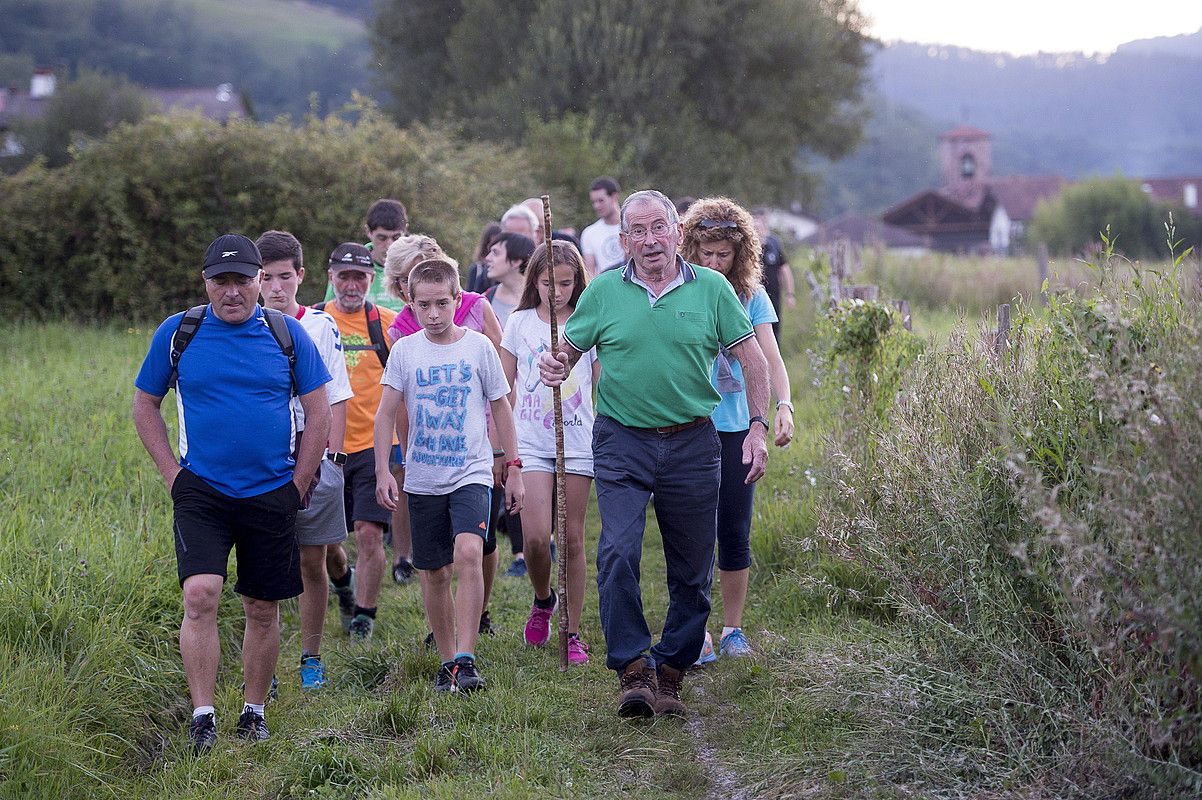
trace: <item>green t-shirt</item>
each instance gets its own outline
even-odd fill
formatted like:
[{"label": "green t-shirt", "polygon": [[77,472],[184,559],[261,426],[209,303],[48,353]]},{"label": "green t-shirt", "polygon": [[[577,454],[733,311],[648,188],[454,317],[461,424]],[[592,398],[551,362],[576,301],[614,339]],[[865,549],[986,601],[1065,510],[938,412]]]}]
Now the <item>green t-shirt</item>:
[{"label": "green t-shirt", "polygon": [[720,347],[730,347],[755,335],[747,314],[728,281],[719,273],[680,261],[684,283],[649,303],[647,290],[632,281],[633,266],[604,272],[588,285],[564,329],[564,338],[581,353],[595,347],[602,371],[597,390],[597,412],[630,427],[651,428],[679,424],[710,415],[721,398],[710,382],[710,372]]},{"label": "green t-shirt", "polygon": [[[386,291],[383,265],[373,262],[375,277],[367,292],[366,299],[373,304],[399,312],[404,309],[405,303],[400,299],[392,296]],[[334,300],[335,296],[332,284],[327,283],[327,291],[325,297],[326,302]],[[370,242],[366,246],[370,251],[372,247]]]}]

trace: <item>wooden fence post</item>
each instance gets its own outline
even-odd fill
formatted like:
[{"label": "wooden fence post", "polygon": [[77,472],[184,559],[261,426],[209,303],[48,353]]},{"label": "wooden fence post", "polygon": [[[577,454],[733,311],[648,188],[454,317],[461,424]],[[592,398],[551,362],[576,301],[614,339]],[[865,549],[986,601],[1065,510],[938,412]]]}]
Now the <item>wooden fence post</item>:
[{"label": "wooden fence post", "polygon": [[997,327],[993,345],[995,354],[999,359],[1003,357],[1008,346],[1008,342],[1011,325],[1009,304],[1000,304],[997,309]]},{"label": "wooden fence post", "polygon": [[898,311],[902,318],[904,328],[908,331],[912,331],[912,322],[910,308],[908,301],[904,299],[895,299],[890,302]]},{"label": "wooden fence post", "polygon": [[1042,305],[1047,305],[1047,295],[1044,287],[1048,280],[1049,276],[1049,255],[1047,245],[1041,242],[1037,247],[1037,252],[1038,270],[1040,301]]}]

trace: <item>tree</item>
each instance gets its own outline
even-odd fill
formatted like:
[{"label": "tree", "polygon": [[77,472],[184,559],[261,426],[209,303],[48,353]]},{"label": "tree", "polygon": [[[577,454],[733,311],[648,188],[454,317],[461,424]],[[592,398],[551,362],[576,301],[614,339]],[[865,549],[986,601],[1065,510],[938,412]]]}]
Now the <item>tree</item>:
[{"label": "tree", "polygon": [[631,149],[633,169],[645,181],[671,193],[736,193],[749,199],[792,199],[810,180],[796,155],[801,148],[836,158],[856,145],[862,118],[855,105],[864,83],[867,58],[864,20],[851,0],[667,0],[653,5],[613,0],[440,0],[417,11],[409,0],[379,0],[372,37],[381,80],[393,98],[396,117],[403,122],[448,117],[462,122],[470,135],[521,143],[533,118],[548,124],[567,115],[589,115],[596,120],[596,134],[615,150]]},{"label": "tree", "polygon": [[1101,235],[1108,228],[1116,250],[1131,258],[1166,257],[1169,252],[1165,225],[1172,211],[1176,226],[1176,237],[1184,240],[1179,248],[1198,245],[1199,224],[1197,219],[1179,209],[1155,202],[1142,190],[1137,182],[1118,177],[1088,180],[1068,187],[1054,200],[1040,204],[1033,217],[1028,238],[1033,242],[1044,242],[1055,252],[1078,253],[1098,245]]},{"label": "tree", "polygon": [[18,137],[24,141],[28,153],[44,155],[49,166],[60,166],[69,160],[72,147],[78,147],[91,138],[103,136],[119,124],[136,122],[153,110],[153,104],[143,92],[126,80],[88,71],[74,81],[57,88],[41,118],[19,122],[17,126]]}]

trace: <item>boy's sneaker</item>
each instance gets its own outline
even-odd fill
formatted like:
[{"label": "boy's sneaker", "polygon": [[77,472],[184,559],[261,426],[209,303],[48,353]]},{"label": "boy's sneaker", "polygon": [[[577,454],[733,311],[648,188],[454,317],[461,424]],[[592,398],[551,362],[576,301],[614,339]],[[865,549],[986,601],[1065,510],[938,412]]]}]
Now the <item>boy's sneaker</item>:
[{"label": "boy's sneaker", "polygon": [[579,665],[589,662],[588,645],[581,641],[578,635],[573,634],[569,637],[567,647],[569,663]]},{"label": "boy's sneaker", "polygon": [[538,647],[544,646],[550,639],[550,621],[558,601],[553,592],[552,597],[556,602],[548,609],[541,608],[536,604],[532,604],[530,613],[524,629],[524,639],[527,645]]},{"label": "boy's sneaker", "polygon": [[753,654],[752,648],[740,628],[736,628],[721,637],[719,646],[720,652],[723,656],[734,657],[747,657]]},{"label": "boy's sneaker", "polygon": [[489,612],[486,609],[481,615],[479,622],[478,633],[480,635],[496,636],[496,630],[491,620]]},{"label": "boy's sneaker", "polygon": [[437,672],[434,682],[434,690],[439,693],[449,693],[455,691],[455,676],[454,672],[455,662],[449,661],[441,664]]},{"label": "boy's sneaker", "polygon": [[263,716],[248,708],[240,715],[236,728],[236,734],[242,738],[253,741],[263,741],[268,739],[270,735]]},{"label": "boy's sneaker", "polygon": [[711,635],[707,629],[705,636],[702,649],[700,654],[693,666],[699,666],[714,662],[718,659],[714,649]]},{"label": "boy's sneaker", "polygon": [[213,713],[208,713],[193,717],[188,730],[189,741],[194,752],[198,754],[207,754],[217,743],[217,732],[215,724],[215,717]]},{"label": "boy's sneaker", "polygon": [[454,661],[453,672],[456,690],[465,693],[483,689],[485,685],[485,681],[478,671],[474,659],[469,656],[461,656]]},{"label": "boy's sneaker", "polygon": [[348,629],[348,633],[352,641],[359,642],[365,642],[371,638],[374,628],[375,620],[365,614],[359,614],[354,616]]},{"label": "boy's sneaker", "polygon": [[348,631],[354,618],[355,600],[354,594],[355,580],[353,567],[350,567],[350,581],[346,587],[332,587],[338,603],[340,620],[344,631]]},{"label": "boy's sneaker", "polygon": [[312,690],[322,688],[325,684],[324,668],[319,656],[308,656],[301,659],[300,674],[302,690]]},{"label": "boy's sneaker", "polygon": [[620,717],[629,718],[649,718],[655,715],[655,700],[657,681],[656,672],[647,666],[645,658],[638,658],[627,666],[619,675],[620,689],[617,712]]},{"label": "boy's sneaker", "polygon": [[683,686],[683,672],[664,664],[657,666],[657,685],[655,697],[655,712],[659,715],[670,715],[683,716],[687,715],[687,709],[681,698],[681,693]]},{"label": "boy's sneaker", "polygon": [[526,577],[528,573],[528,569],[524,558],[514,560],[504,574],[507,577],[512,577],[517,578],[522,577]]},{"label": "boy's sneaker", "polygon": [[408,559],[402,559],[392,567],[392,578],[396,584],[403,585],[410,583],[413,579],[415,574],[415,569],[412,564]]}]

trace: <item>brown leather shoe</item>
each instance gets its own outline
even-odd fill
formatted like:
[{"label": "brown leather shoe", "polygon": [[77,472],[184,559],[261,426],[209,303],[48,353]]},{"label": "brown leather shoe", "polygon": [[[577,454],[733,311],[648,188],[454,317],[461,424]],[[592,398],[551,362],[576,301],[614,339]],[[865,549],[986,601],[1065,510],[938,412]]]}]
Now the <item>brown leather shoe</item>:
[{"label": "brown leather shoe", "polygon": [[687,715],[687,708],[681,699],[681,694],[684,676],[683,672],[664,664],[657,666],[657,686],[655,696],[655,710],[657,714],[683,716]]},{"label": "brown leather shoe", "polygon": [[656,712],[656,672],[646,666],[645,658],[640,658],[632,662],[619,675],[621,689],[618,701],[618,716],[628,718],[651,718]]}]

